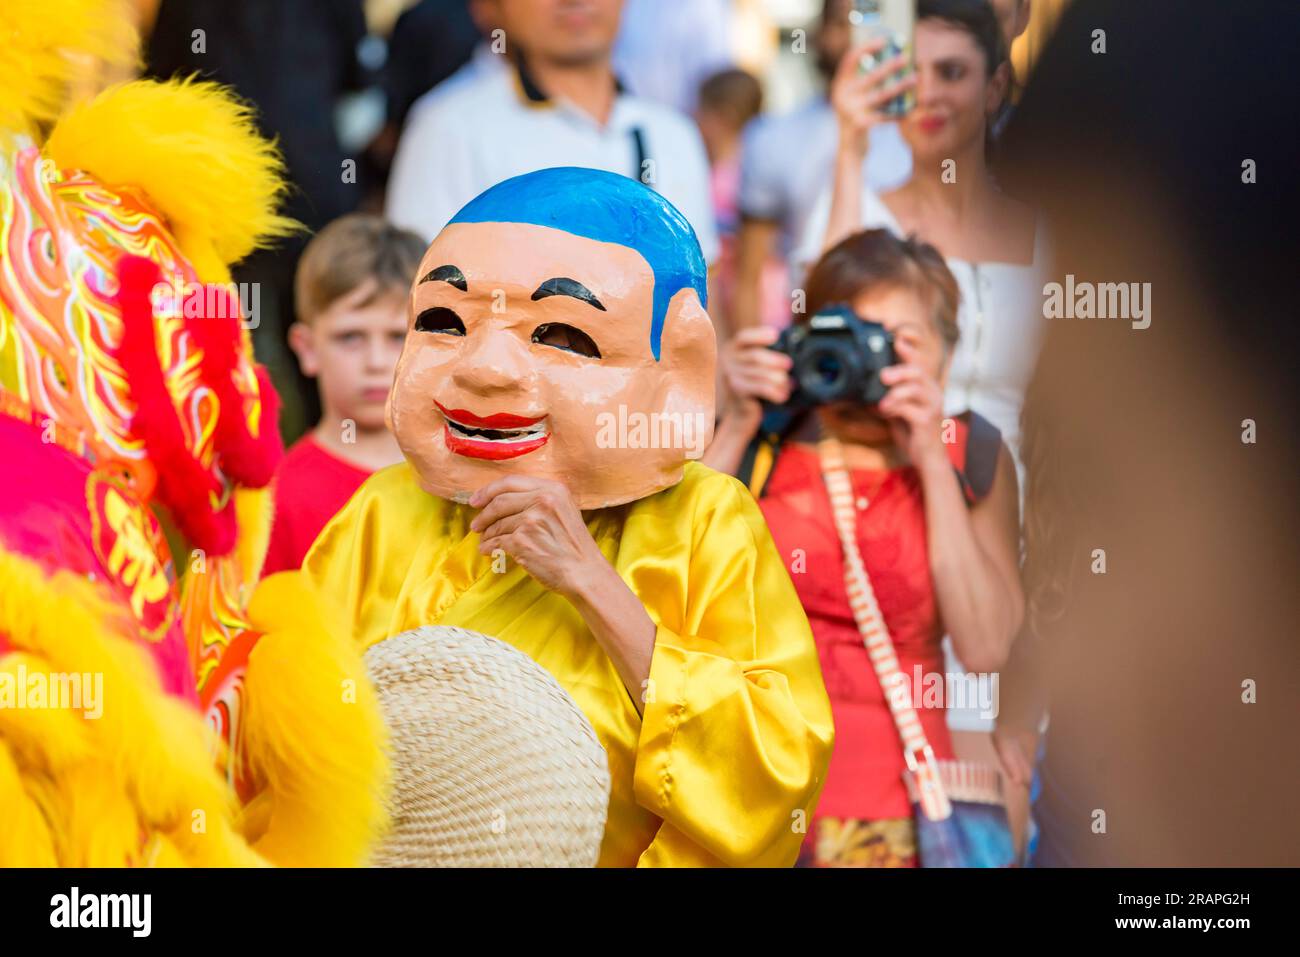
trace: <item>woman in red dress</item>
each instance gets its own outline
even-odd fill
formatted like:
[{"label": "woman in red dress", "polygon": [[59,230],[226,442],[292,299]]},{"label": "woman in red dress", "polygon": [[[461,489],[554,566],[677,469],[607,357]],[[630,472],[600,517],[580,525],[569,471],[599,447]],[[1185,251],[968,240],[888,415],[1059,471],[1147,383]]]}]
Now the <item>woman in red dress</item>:
[{"label": "woman in red dress", "polygon": [[[887,392],[878,405],[847,401],[817,407],[802,428],[776,450],[769,470],[760,451],[750,480],[812,625],[837,730],[834,755],[801,862],[819,866],[916,866],[916,848],[899,735],[851,611],[844,580],[844,564],[815,444],[819,436],[838,439],[855,494],[857,543],[905,676],[943,680],[942,635],[950,634],[960,659],[977,672],[994,672],[1004,663],[1024,611],[1018,571],[1018,494],[1013,463],[995,428],[972,413],[946,421],[942,413],[943,385],[956,337],[959,290],[935,248],[876,229],[853,235],[828,251],[807,277],[807,316],[838,303],[891,331],[899,363],[880,373]],[[765,328],[740,331],[723,352],[731,398],[705,462],[734,472],[760,426],[760,398],[779,405],[790,396],[790,359],[768,348],[775,336]],[[913,684],[913,699],[927,738],[938,759],[953,757],[942,704]]]}]

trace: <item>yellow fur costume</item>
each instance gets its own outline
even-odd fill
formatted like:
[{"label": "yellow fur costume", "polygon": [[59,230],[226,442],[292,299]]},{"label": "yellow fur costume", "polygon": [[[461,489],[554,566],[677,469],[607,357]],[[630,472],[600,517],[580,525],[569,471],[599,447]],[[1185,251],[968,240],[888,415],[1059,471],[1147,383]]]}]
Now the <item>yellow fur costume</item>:
[{"label": "yellow fur costume", "polygon": [[[187,314],[145,313],[143,330],[118,299],[122,262],[151,263],[166,282],[230,283],[229,265],[296,227],[275,211],[285,183],[279,154],[257,132],[248,107],[218,85],[191,81],[135,81],[111,87],[87,102],[62,109],[69,73],[88,57],[120,63],[134,57],[134,41],[100,0],[8,0],[0,64],[0,449],[10,469],[0,484],[0,866],[242,865],[347,866],[362,864],[382,827],[386,766],[382,717],[358,653],[327,612],[289,575],[258,581],[271,516],[264,477],[240,482],[239,476],[265,472],[275,427],[269,381],[253,364],[247,331],[227,343]],[[30,695],[72,675],[99,686],[99,716]],[[192,551],[177,555],[183,588],[153,511],[168,512]],[[221,366],[213,342],[230,351]]]}]

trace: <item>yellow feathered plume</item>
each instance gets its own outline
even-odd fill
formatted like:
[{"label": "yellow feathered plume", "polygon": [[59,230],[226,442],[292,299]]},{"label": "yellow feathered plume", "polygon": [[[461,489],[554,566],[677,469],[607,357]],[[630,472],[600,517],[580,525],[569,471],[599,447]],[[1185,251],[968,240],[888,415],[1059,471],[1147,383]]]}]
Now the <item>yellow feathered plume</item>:
[{"label": "yellow feathered plume", "polygon": [[104,0],[5,0],[0,16],[0,148],[8,149],[18,135],[39,139],[40,128],[55,119],[64,106],[70,82],[97,62],[118,66],[135,63],[138,43],[132,23],[121,4]]},{"label": "yellow feathered plume", "polygon": [[361,866],[387,823],[384,801],[389,779],[386,730],[377,696],[353,641],[336,626],[340,619],[295,571],[273,575],[260,582],[249,609],[250,622],[264,634],[249,657],[246,675],[245,749],[252,774],[266,787],[247,807],[241,828],[259,854],[277,866]]},{"label": "yellow feathered plume", "polygon": [[129,862],[227,866],[264,865],[235,828],[235,802],[211,763],[211,734],[194,708],[161,689],[151,660],[143,649],[113,629],[114,613],[91,583],[64,571],[48,577],[35,562],[0,548],[0,629],[11,648],[0,656],[0,679],[13,686],[24,667],[27,674],[89,674],[102,682],[98,717],[88,719],[75,710],[0,708],[0,867],[45,865],[119,867]]},{"label": "yellow feathered plume", "polygon": [[253,251],[297,230],[297,223],[275,212],[286,188],[283,163],[274,144],[261,136],[254,121],[252,107],[218,84],[190,79],[161,82],[140,80],[115,85],[63,115],[49,135],[44,151],[60,169],[82,169],[110,187],[130,186],[139,189],[169,225],[185,253],[205,281],[223,281],[225,269]]}]

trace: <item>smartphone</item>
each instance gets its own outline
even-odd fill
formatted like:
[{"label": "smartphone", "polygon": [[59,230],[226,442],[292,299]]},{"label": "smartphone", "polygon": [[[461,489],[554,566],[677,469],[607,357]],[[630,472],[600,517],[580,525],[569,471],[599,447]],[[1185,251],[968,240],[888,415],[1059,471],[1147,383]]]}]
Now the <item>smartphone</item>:
[{"label": "smartphone", "polygon": [[[864,74],[881,63],[904,53],[912,62],[917,0],[851,0],[848,16],[851,31],[852,43],[855,47],[873,38],[882,37],[886,38],[886,46],[876,54],[863,57],[859,68]],[[881,112],[893,117],[902,117],[915,106],[915,89],[910,89],[884,104]],[[914,62],[893,75],[890,79],[895,82],[904,78],[914,71]]]}]

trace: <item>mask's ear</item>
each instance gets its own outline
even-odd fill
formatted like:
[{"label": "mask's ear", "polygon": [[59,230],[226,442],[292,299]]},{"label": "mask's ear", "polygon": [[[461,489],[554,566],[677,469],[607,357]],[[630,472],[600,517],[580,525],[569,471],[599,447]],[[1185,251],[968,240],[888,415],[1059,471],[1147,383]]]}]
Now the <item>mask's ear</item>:
[{"label": "mask's ear", "polygon": [[712,322],[693,289],[686,288],[676,293],[670,302],[663,329],[660,361],[663,365],[665,388],[660,407],[666,412],[692,416],[695,428],[693,446],[688,457],[697,458],[711,442],[715,411],[715,394],[716,339]]}]

